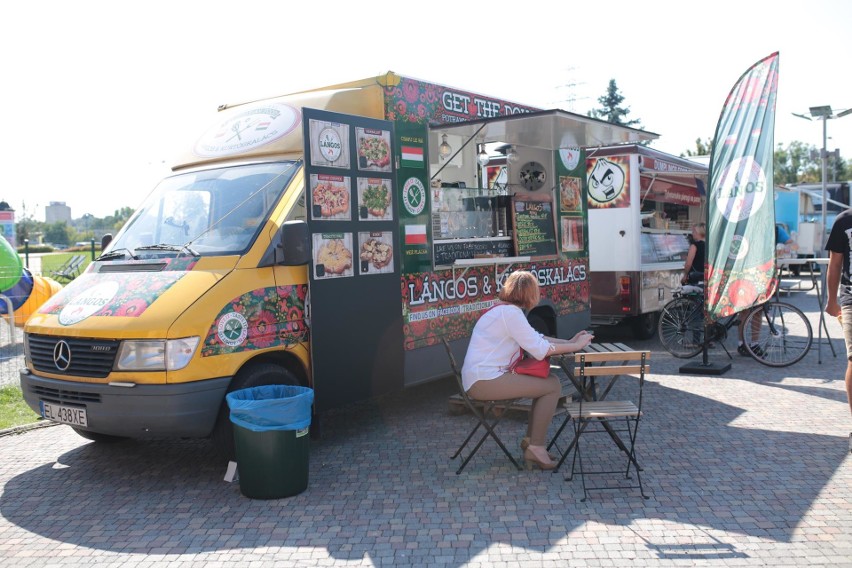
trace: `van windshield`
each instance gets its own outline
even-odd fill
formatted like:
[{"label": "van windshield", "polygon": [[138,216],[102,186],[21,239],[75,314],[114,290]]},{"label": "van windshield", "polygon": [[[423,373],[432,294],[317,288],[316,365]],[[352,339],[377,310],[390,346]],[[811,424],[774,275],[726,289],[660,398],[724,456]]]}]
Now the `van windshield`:
[{"label": "van windshield", "polygon": [[297,170],[298,163],[293,161],[227,167],[181,174],[164,179],[122,229],[101,256],[101,260],[146,259],[189,254],[197,256],[240,254],[248,249]]}]

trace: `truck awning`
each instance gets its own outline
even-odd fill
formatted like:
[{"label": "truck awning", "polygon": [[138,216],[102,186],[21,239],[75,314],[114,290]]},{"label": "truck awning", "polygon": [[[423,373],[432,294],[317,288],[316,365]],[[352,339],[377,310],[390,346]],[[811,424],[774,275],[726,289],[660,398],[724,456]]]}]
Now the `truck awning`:
[{"label": "truck awning", "polygon": [[452,134],[462,137],[469,143],[503,143],[527,147],[539,148],[554,151],[562,148],[577,147],[592,147],[642,142],[658,139],[659,135],[655,133],[618,125],[557,109],[474,120],[451,124],[429,125],[433,132]]}]

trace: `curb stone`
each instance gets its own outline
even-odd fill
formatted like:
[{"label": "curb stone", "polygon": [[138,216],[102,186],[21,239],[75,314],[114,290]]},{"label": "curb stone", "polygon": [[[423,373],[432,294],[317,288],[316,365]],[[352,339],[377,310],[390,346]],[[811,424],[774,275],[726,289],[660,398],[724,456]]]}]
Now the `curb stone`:
[{"label": "curb stone", "polygon": [[25,433],[33,430],[60,425],[61,424],[47,420],[40,420],[37,422],[27,424],[6,429],[0,430],[0,437],[15,435]]}]

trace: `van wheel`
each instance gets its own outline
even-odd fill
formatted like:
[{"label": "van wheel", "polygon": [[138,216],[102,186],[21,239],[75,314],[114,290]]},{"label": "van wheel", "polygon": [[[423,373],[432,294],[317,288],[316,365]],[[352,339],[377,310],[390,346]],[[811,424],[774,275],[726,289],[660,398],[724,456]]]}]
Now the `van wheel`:
[{"label": "van wheel", "polygon": [[[227,393],[242,389],[270,385],[281,385],[298,386],[299,382],[294,374],[283,367],[270,363],[258,363],[246,367],[240,370],[231,382],[228,388]],[[227,402],[224,398],[212,434],[213,442],[217,452],[228,461],[236,461],[236,455],[232,422],[230,418],[230,411]]]},{"label": "van wheel", "polygon": [[643,340],[652,338],[656,334],[658,312],[650,312],[645,314],[631,318],[629,323],[635,338]]},{"label": "van wheel", "polygon": [[104,434],[85,430],[78,428],[72,428],[78,435],[86,439],[101,443],[114,443],[123,441],[128,439],[127,437]]},{"label": "van wheel", "polygon": [[554,335],[544,317],[540,316],[539,314],[533,313],[528,316],[528,321],[530,325],[534,330],[547,336],[552,336]]}]

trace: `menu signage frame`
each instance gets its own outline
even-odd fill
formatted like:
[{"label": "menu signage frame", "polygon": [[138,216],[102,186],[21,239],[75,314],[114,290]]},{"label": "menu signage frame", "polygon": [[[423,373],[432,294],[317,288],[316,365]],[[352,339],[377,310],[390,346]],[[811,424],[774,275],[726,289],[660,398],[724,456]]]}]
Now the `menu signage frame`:
[{"label": "menu signage frame", "polygon": [[400,290],[401,267],[398,197],[395,184],[394,124],[388,121],[303,107],[307,220],[310,235],[311,259],[308,272],[311,316],[311,358],[316,410],[323,411],[342,406],[353,400],[362,400],[401,389],[404,375],[403,330]]},{"label": "menu signage frame", "polygon": [[513,232],[513,242],[516,256],[528,256],[534,259],[550,259],[558,256],[558,244],[556,228],[556,220],[553,200],[548,196],[532,196],[515,194],[512,198],[511,209]]}]

